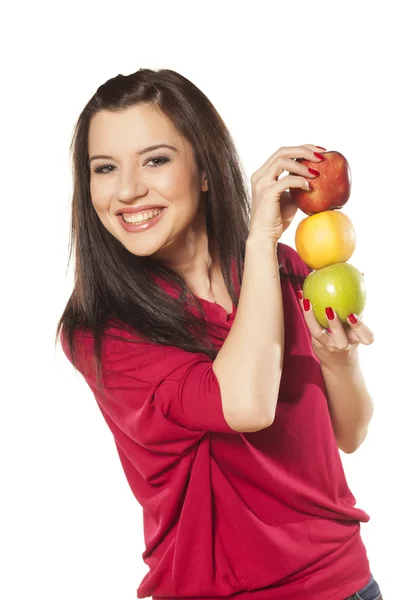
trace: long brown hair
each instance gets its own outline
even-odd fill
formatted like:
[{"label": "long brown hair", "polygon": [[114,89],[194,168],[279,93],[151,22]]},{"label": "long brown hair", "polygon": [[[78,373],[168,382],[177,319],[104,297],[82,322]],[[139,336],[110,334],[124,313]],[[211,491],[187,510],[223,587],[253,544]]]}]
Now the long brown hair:
[{"label": "long brown hair", "polygon": [[[169,118],[176,128],[193,146],[198,174],[205,170],[209,189],[205,194],[206,223],[209,242],[217,246],[222,274],[233,302],[237,307],[238,297],[232,275],[232,260],[236,266],[239,287],[242,282],[245,245],[249,230],[250,203],[243,169],[230,134],[222,119],[210,101],[196,86],[183,76],[171,70],[141,70],[126,76],[120,74],[101,85],[82,111],[76,124],[71,145],[73,172],[72,214],[68,265],[73,251],[75,260],[74,288],[57,326],[56,343],[59,337],[61,328],[69,347],[74,365],[74,334],[79,330],[91,333],[94,338],[94,362],[98,384],[101,388],[101,346],[104,330],[112,323],[157,344],[172,345],[194,353],[202,352],[214,360],[217,351],[207,334],[202,306],[191,292],[182,276],[174,269],[153,258],[133,255],[103,226],[92,204],[90,194],[90,173],[88,155],[88,133],[92,117],[101,110],[118,111],[140,104],[157,107]],[[179,300],[174,299],[155,282],[154,275],[179,291]],[[200,309],[201,319],[184,309],[187,299]]]}]

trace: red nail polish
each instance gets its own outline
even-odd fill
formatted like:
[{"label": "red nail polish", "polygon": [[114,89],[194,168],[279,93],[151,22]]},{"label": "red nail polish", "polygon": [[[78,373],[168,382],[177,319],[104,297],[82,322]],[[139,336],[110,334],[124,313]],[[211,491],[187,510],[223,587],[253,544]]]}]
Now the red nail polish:
[{"label": "red nail polish", "polygon": [[331,328],[327,328],[327,330],[329,333],[333,333],[332,332]]},{"label": "red nail polish", "polygon": [[328,308],[325,308],[326,315],[329,321],[334,319],[334,315],[333,311],[331,307],[326,307]]},{"label": "red nail polish", "polygon": [[297,293],[299,300],[302,300],[303,296],[302,292],[300,291],[297,292]]},{"label": "red nail polish", "polygon": [[316,147],[326,151],[326,148],[320,146],[316,146]]},{"label": "red nail polish", "polygon": [[314,154],[317,158],[321,160],[325,160],[325,157],[319,153],[315,152],[314,153]]},{"label": "red nail polish", "polygon": [[304,298],[303,303],[304,310],[306,311],[306,312],[310,310],[310,303],[309,299]]},{"label": "red nail polish", "polygon": [[357,319],[353,313],[352,313],[348,315],[348,318],[352,324],[356,324],[357,323]]},{"label": "red nail polish", "polygon": [[320,174],[320,172],[315,169],[311,168],[308,168],[309,172],[313,175],[315,176],[319,176]]}]

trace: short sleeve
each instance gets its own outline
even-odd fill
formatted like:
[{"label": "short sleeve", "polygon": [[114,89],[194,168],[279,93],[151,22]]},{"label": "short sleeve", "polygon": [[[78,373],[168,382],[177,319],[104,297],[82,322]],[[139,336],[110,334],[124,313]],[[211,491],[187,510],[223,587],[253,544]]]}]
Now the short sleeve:
[{"label": "short sleeve", "polygon": [[[197,438],[207,432],[239,433],[229,427],[224,417],[219,384],[212,367],[212,360],[203,354],[191,353],[175,347],[157,345],[142,341],[131,343],[128,339],[118,340],[106,336],[103,342],[102,359],[104,394],[100,395],[97,388],[93,367],[88,368],[93,353],[93,340],[91,336],[77,336],[76,348],[77,356],[77,367],[93,392],[104,415],[136,442],[150,436],[153,442],[160,441],[164,443],[174,437],[185,435],[182,430]],[[61,337],[62,348],[68,359],[71,360],[65,340]],[[113,330],[120,336],[129,337],[127,333],[120,330]]]},{"label": "short sleeve", "polygon": [[278,243],[279,251],[279,257],[285,274],[292,274],[304,278],[308,276],[313,270],[301,259],[297,251],[289,245],[280,242]]}]

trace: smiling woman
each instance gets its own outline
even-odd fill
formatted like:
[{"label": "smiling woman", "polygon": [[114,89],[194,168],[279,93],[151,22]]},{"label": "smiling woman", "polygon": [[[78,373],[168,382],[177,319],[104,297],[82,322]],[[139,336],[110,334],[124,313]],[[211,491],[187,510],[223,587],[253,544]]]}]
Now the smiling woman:
[{"label": "smiling woman", "polygon": [[[351,417],[344,418],[342,395],[356,397],[360,407],[364,402],[358,381],[342,372],[340,390],[331,371],[325,376],[313,348],[310,331],[297,295],[310,270],[293,249],[277,241],[296,215],[296,207],[286,190],[293,188],[309,189],[308,178],[316,176],[295,158],[306,158],[315,164],[324,159],[314,144],[280,148],[251,177],[251,205],[243,171],[230,134],[214,106],[196,86],[174,71],[145,69],[127,76],[119,75],[99,87],[78,118],[73,141],[74,183],[71,238],[75,252],[75,286],[56,329],[65,354],[85,379],[112,434],[128,484],[143,509],[145,548],[143,559],[150,569],[137,590],[138,598],[224,600],[343,599],[355,594],[364,600],[380,592],[372,581],[367,554],[360,533],[360,524],[370,518],[355,502],[344,474],[328,404],[327,385],[337,427],[353,435]],[[333,337],[337,336],[337,325],[332,322]]]}]

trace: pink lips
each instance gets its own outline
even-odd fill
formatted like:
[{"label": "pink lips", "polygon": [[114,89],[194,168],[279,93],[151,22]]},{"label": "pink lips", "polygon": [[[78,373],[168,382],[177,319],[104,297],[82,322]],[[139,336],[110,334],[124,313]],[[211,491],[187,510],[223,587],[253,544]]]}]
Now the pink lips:
[{"label": "pink lips", "polygon": [[[164,208],[160,214],[144,222],[140,223],[129,223],[125,222],[121,213],[117,215],[120,222],[125,231],[132,233],[144,231],[149,229],[154,226],[160,221],[167,209],[168,208]],[[129,212],[129,213],[136,212],[142,212],[146,207],[140,207],[140,210],[124,209],[123,211],[124,213]],[[149,207],[152,208],[157,208],[155,207]],[[163,208],[162,206],[158,208]]]}]

